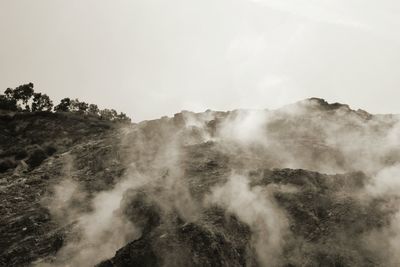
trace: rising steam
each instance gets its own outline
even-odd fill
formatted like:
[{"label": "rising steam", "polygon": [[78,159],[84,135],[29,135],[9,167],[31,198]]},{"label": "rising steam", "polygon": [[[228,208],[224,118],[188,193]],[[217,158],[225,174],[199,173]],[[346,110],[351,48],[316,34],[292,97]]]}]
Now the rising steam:
[{"label": "rising steam", "polygon": [[[143,227],[134,217],[126,214],[127,204],[136,192],[142,192],[152,204],[162,220],[175,211],[185,221],[195,223],[203,209],[213,205],[221,207],[251,228],[252,243],[261,266],[272,266],[279,263],[279,257],[287,239],[289,220],[283,209],[274,201],[273,187],[251,187],[247,176],[234,174],[228,176],[225,183],[217,182],[204,190],[208,193],[199,198],[192,195],[192,189],[187,177],[185,162],[191,155],[186,152],[187,148],[207,143],[214,144],[217,152],[229,159],[226,164],[229,173],[240,173],[260,168],[300,168],[327,173],[342,173],[360,170],[373,179],[365,188],[365,197],[369,199],[390,195],[400,198],[400,168],[398,163],[400,154],[400,124],[398,118],[393,116],[374,116],[362,111],[353,111],[348,106],[336,104],[331,105],[314,99],[274,111],[263,110],[223,112],[208,111],[200,114],[184,112],[174,117],[145,122],[125,131],[125,137],[120,139],[124,146],[129,148],[128,156],[131,166],[120,181],[116,183],[112,189],[89,196],[78,183],[66,177],[54,190],[54,196],[49,207],[54,218],[62,219],[73,226],[74,237],[68,239],[51,266],[92,266],[102,260],[112,257],[118,249],[133,240],[140,238],[143,233]],[[390,244],[393,259],[400,245],[400,209],[393,218],[390,226],[378,236]],[[81,201],[90,201],[90,209],[75,208]]]},{"label": "rising steam", "polygon": [[270,192],[266,189],[261,187],[256,187],[250,188],[248,178],[240,175],[232,175],[229,179],[226,184],[214,188],[206,200],[208,203],[221,206],[227,210],[227,212],[232,213],[238,217],[243,222],[249,225],[252,231],[252,239],[259,261],[262,266],[275,266],[278,260],[283,246],[283,238],[287,233],[288,222],[283,211],[275,204]]}]

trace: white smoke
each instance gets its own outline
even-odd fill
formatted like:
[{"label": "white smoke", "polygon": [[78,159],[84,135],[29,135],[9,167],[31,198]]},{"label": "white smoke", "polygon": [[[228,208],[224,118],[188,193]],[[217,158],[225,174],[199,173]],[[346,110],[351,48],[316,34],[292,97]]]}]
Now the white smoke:
[{"label": "white smoke", "polygon": [[[117,249],[141,236],[141,229],[123,215],[122,203],[125,192],[145,187],[147,196],[153,202],[165,213],[177,212],[185,221],[196,221],[201,210],[202,206],[194,200],[191,194],[183,163],[187,155],[183,152],[185,146],[198,145],[211,140],[218,144],[219,152],[228,156],[230,160],[228,168],[232,170],[258,168],[285,167],[306,169],[334,173],[359,170],[375,177],[367,187],[369,198],[391,195],[398,196],[400,191],[400,179],[396,179],[400,171],[400,165],[393,165],[390,160],[396,159],[393,149],[400,146],[400,125],[393,118],[377,117],[371,120],[366,120],[363,114],[356,114],[345,106],[329,112],[319,112],[319,104],[312,102],[306,104],[290,106],[278,111],[255,110],[249,111],[240,110],[229,113],[207,112],[203,114],[184,112],[181,118],[164,118],[157,122],[145,122],[125,132],[121,141],[129,150],[129,160],[135,164],[111,190],[98,193],[89,200],[88,194],[78,184],[67,178],[55,188],[55,194],[50,207],[53,216],[74,224],[74,230],[80,236],[66,240],[66,245],[58,252],[55,266],[92,266],[102,260],[112,257]],[[239,175],[231,175],[227,183],[213,188],[206,198],[206,205],[217,205],[236,215],[240,220],[250,226],[252,233],[252,242],[260,263],[264,266],[276,265],[285,243],[285,237],[288,233],[288,220],[284,212],[275,202],[272,193],[276,190],[289,190],[286,192],[296,192],[297,188],[280,188],[279,186],[251,187],[247,177]],[[400,225],[400,215],[395,215],[390,229],[394,234],[386,237],[393,251],[400,242],[400,231],[396,225]],[[91,200],[89,212],[76,207],[75,203]],[[210,131],[210,123],[215,123],[216,127],[215,132]]]},{"label": "white smoke", "polygon": [[238,175],[232,175],[229,179],[226,184],[213,188],[211,193],[206,199],[206,203],[217,205],[225,208],[227,212],[235,214],[241,221],[249,225],[252,231],[252,241],[255,247],[259,262],[264,266],[274,266],[281,252],[284,242],[283,236],[287,233],[288,221],[283,212],[274,202],[271,193],[268,189],[260,187],[250,187],[248,179],[244,176]]},{"label": "white smoke", "polygon": [[111,190],[100,192],[92,198],[89,212],[75,209],[72,200],[78,201],[75,205],[80,207],[84,204],[78,202],[86,200],[80,196],[87,194],[76,183],[69,179],[63,180],[60,184],[55,187],[55,194],[49,208],[52,214],[59,215],[58,209],[65,212],[63,213],[65,222],[71,222],[74,224],[70,238],[66,240],[66,243],[57,254],[56,261],[50,264],[46,263],[37,264],[40,266],[93,266],[101,261],[112,257],[118,249],[124,245],[129,241],[140,237],[141,229],[138,228],[123,215],[120,209],[123,196],[127,190],[139,187],[145,182],[141,176],[137,175],[126,178],[119,183]]},{"label": "white smoke", "polygon": [[384,208],[393,213],[391,214],[389,224],[380,229],[366,235],[366,241],[372,249],[379,252],[384,259],[386,265],[391,267],[400,266],[400,195],[400,163],[383,169],[377,173],[366,187],[366,200],[370,201],[372,199],[387,199],[388,201]]},{"label": "white smoke", "polygon": [[237,142],[243,145],[268,145],[267,141],[266,128],[265,128],[268,122],[268,114],[266,111],[254,110],[240,110],[232,112],[224,122],[221,126],[219,134],[219,138],[225,141],[232,141]]},{"label": "white smoke", "polygon": [[[54,195],[46,202],[54,218],[58,218],[65,223],[73,223],[73,228],[64,245],[57,254],[54,263],[40,263],[36,265],[45,267],[50,266],[93,266],[98,263],[114,256],[116,251],[131,241],[138,239],[142,235],[142,230],[139,225],[135,225],[135,218],[130,215],[129,219],[124,212],[125,204],[130,202],[125,197],[131,198],[130,192],[145,189],[146,197],[158,206],[163,213],[177,212],[181,218],[187,221],[192,221],[196,219],[200,209],[193,200],[188,188],[181,166],[182,155],[179,140],[179,133],[170,136],[148,153],[149,157],[140,162],[133,162],[125,174],[123,179],[117,182],[112,189],[95,193],[92,197],[78,182],[69,178],[73,168],[71,162],[68,172],[59,184],[55,186]],[[146,147],[145,137],[134,144],[130,144],[127,135],[138,129],[128,130],[124,129],[121,141],[124,145],[145,150],[152,147]],[[89,210],[81,208],[88,205]],[[166,128],[164,134],[170,129]],[[89,205],[84,201],[90,201]]]},{"label": "white smoke", "polygon": [[372,180],[366,187],[367,193],[374,197],[391,196],[400,196],[400,164],[388,167],[383,169],[376,174]]}]

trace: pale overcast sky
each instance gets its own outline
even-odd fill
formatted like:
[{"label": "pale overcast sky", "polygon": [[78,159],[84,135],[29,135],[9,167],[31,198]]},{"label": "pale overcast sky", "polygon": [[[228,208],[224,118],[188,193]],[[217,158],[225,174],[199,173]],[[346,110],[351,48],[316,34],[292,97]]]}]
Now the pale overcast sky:
[{"label": "pale overcast sky", "polygon": [[136,121],[170,115],[183,109],[201,111],[206,109],[225,110],[240,108],[274,108],[312,96],[324,98],[331,102],[341,102],[376,113],[400,113],[400,0],[162,0],[0,0],[0,90],[33,81],[37,91],[45,92],[57,102],[62,97],[73,97],[128,113]]}]

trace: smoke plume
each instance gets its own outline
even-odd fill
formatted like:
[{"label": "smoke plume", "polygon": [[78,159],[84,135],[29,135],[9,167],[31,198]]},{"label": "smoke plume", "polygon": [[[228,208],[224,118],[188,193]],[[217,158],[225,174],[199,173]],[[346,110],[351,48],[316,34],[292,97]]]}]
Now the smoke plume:
[{"label": "smoke plume", "polygon": [[206,202],[225,208],[227,212],[235,215],[243,222],[250,226],[252,231],[252,239],[259,261],[262,266],[272,266],[276,265],[278,259],[282,249],[284,240],[283,238],[287,233],[288,222],[283,211],[275,203],[268,188],[256,187],[251,188],[247,177],[233,174],[224,185],[213,188],[211,194],[206,198]]}]

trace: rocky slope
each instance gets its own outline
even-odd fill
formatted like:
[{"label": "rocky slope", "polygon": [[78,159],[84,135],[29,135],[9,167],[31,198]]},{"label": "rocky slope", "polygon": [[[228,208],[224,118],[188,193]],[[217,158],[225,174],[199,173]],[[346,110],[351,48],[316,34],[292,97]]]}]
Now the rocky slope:
[{"label": "rocky slope", "polygon": [[399,117],[391,115],[375,115],[340,104],[330,104],[320,99],[310,99],[276,110],[239,110],[228,112],[207,111],[203,113],[181,112],[172,117],[128,125],[122,125],[76,114],[30,113],[2,114],[0,120],[0,266],[272,266],[397,266],[396,249],[400,234],[396,227],[399,210],[396,179],[400,153]]}]

